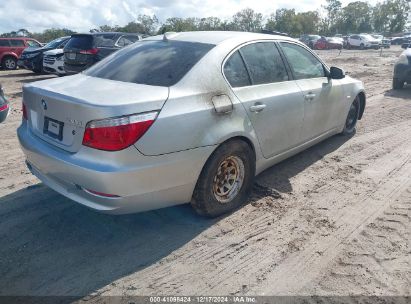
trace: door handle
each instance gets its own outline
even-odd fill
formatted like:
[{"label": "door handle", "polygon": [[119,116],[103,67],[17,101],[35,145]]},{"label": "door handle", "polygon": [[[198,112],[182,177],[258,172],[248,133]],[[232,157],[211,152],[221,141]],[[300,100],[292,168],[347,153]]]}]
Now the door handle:
[{"label": "door handle", "polygon": [[257,103],[255,104],[249,108],[251,112],[258,112],[256,113],[260,112],[266,108],[266,105],[261,103]]},{"label": "door handle", "polygon": [[313,93],[309,93],[305,95],[305,99],[310,101],[314,99],[316,96],[317,95]]}]

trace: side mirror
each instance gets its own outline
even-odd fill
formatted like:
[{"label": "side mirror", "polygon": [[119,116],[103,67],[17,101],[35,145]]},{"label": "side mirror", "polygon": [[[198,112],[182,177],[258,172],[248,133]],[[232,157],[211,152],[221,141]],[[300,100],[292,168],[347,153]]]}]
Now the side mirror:
[{"label": "side mirror", "polygon": [[329,78],[338,80],[339,79],[344,79],[345,77],[345,71],[337,67],[331,67],[330,69]]}]

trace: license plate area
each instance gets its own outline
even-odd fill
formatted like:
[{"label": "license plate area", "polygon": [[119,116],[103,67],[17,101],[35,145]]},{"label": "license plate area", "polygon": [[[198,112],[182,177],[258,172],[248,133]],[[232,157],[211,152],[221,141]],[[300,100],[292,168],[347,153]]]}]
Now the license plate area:
[{"label": "license plate area", "polygon": [[44,123],[43,133],[51,137],[60,141],[62,141],[63,137],[63,131],[64,123],[50,118],[45,116]]},{"label": "license plate area", "polygon": [[76,58],[76,53],[67,53],[67,58],[71,60],[75,60]]}]

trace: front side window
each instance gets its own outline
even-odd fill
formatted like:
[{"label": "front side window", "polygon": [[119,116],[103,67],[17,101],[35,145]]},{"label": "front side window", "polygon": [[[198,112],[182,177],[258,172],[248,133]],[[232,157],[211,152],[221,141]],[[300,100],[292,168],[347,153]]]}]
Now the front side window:
[{"label": "front side window", "polygon": [[325,77],[325,72],[323,64],[310,52],[304,48],[298,45],[290,43],[281,42],[281,46],[286,57],[288,61],[293,73],[296,80],[303,79],[317,78],[321,77]]},{"label": "front side window", "polygon": [[33,40],[27,40],[27,45],[28,43],[29,47],[41,47],[41,45],[37,42]]},{"label": "front side window", "polygon": [[251,80],[253,85],[264,84],[288,81],[289,79],[284,63],[276,46],[273,42],[259,42],[244,46],[239,50],[244,59],[246,65],[250,74]]},{"label": "front side window", "polygon": [[96,64],[86,71],[85,74],[90,76],[119,81],[158,86],[171,86],[175,84],[187,74],[199,60],[211,50],[216,45],[202,43],[179,41],[168,41],[156,40],[150,41],[135,42],[132,46],[120,50]]},{"label": "front side window", "polygon": [[233,88],[247,86],[251,85],[250,79],[242,58],[237,50],[226,62],[224,66],[224,74],[230,84]]}]

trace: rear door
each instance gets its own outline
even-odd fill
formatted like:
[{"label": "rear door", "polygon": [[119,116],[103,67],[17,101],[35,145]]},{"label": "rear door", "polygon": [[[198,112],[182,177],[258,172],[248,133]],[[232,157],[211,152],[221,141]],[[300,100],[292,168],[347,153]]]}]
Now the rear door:
[{"label": "rear door", "polygon": [[244,106],[256,132],[264,157],[268,158],[281,153],[297,145],[300,141],[300,136],[304,112],[304,103],[301,91],[295,82],[291,80],[285,65],[276,45],[274,42],[256,42],[242,47],[227,60],[224,66],[224,73],[234,92]]},{"label": "rear door", "polygon": [[344,99],[343,98],[343,88],[340,81],[328,79],[326,75],[326,69],[321,61],[310,51],[304,47],[291,42],[281,42],[280,44],[283,52],[288,62],[295,80],[297,84],[303,92],[305,109],[304,122],[302,134],[302,140],[306,141],[316,137],[336,127],[339,122]]}]

